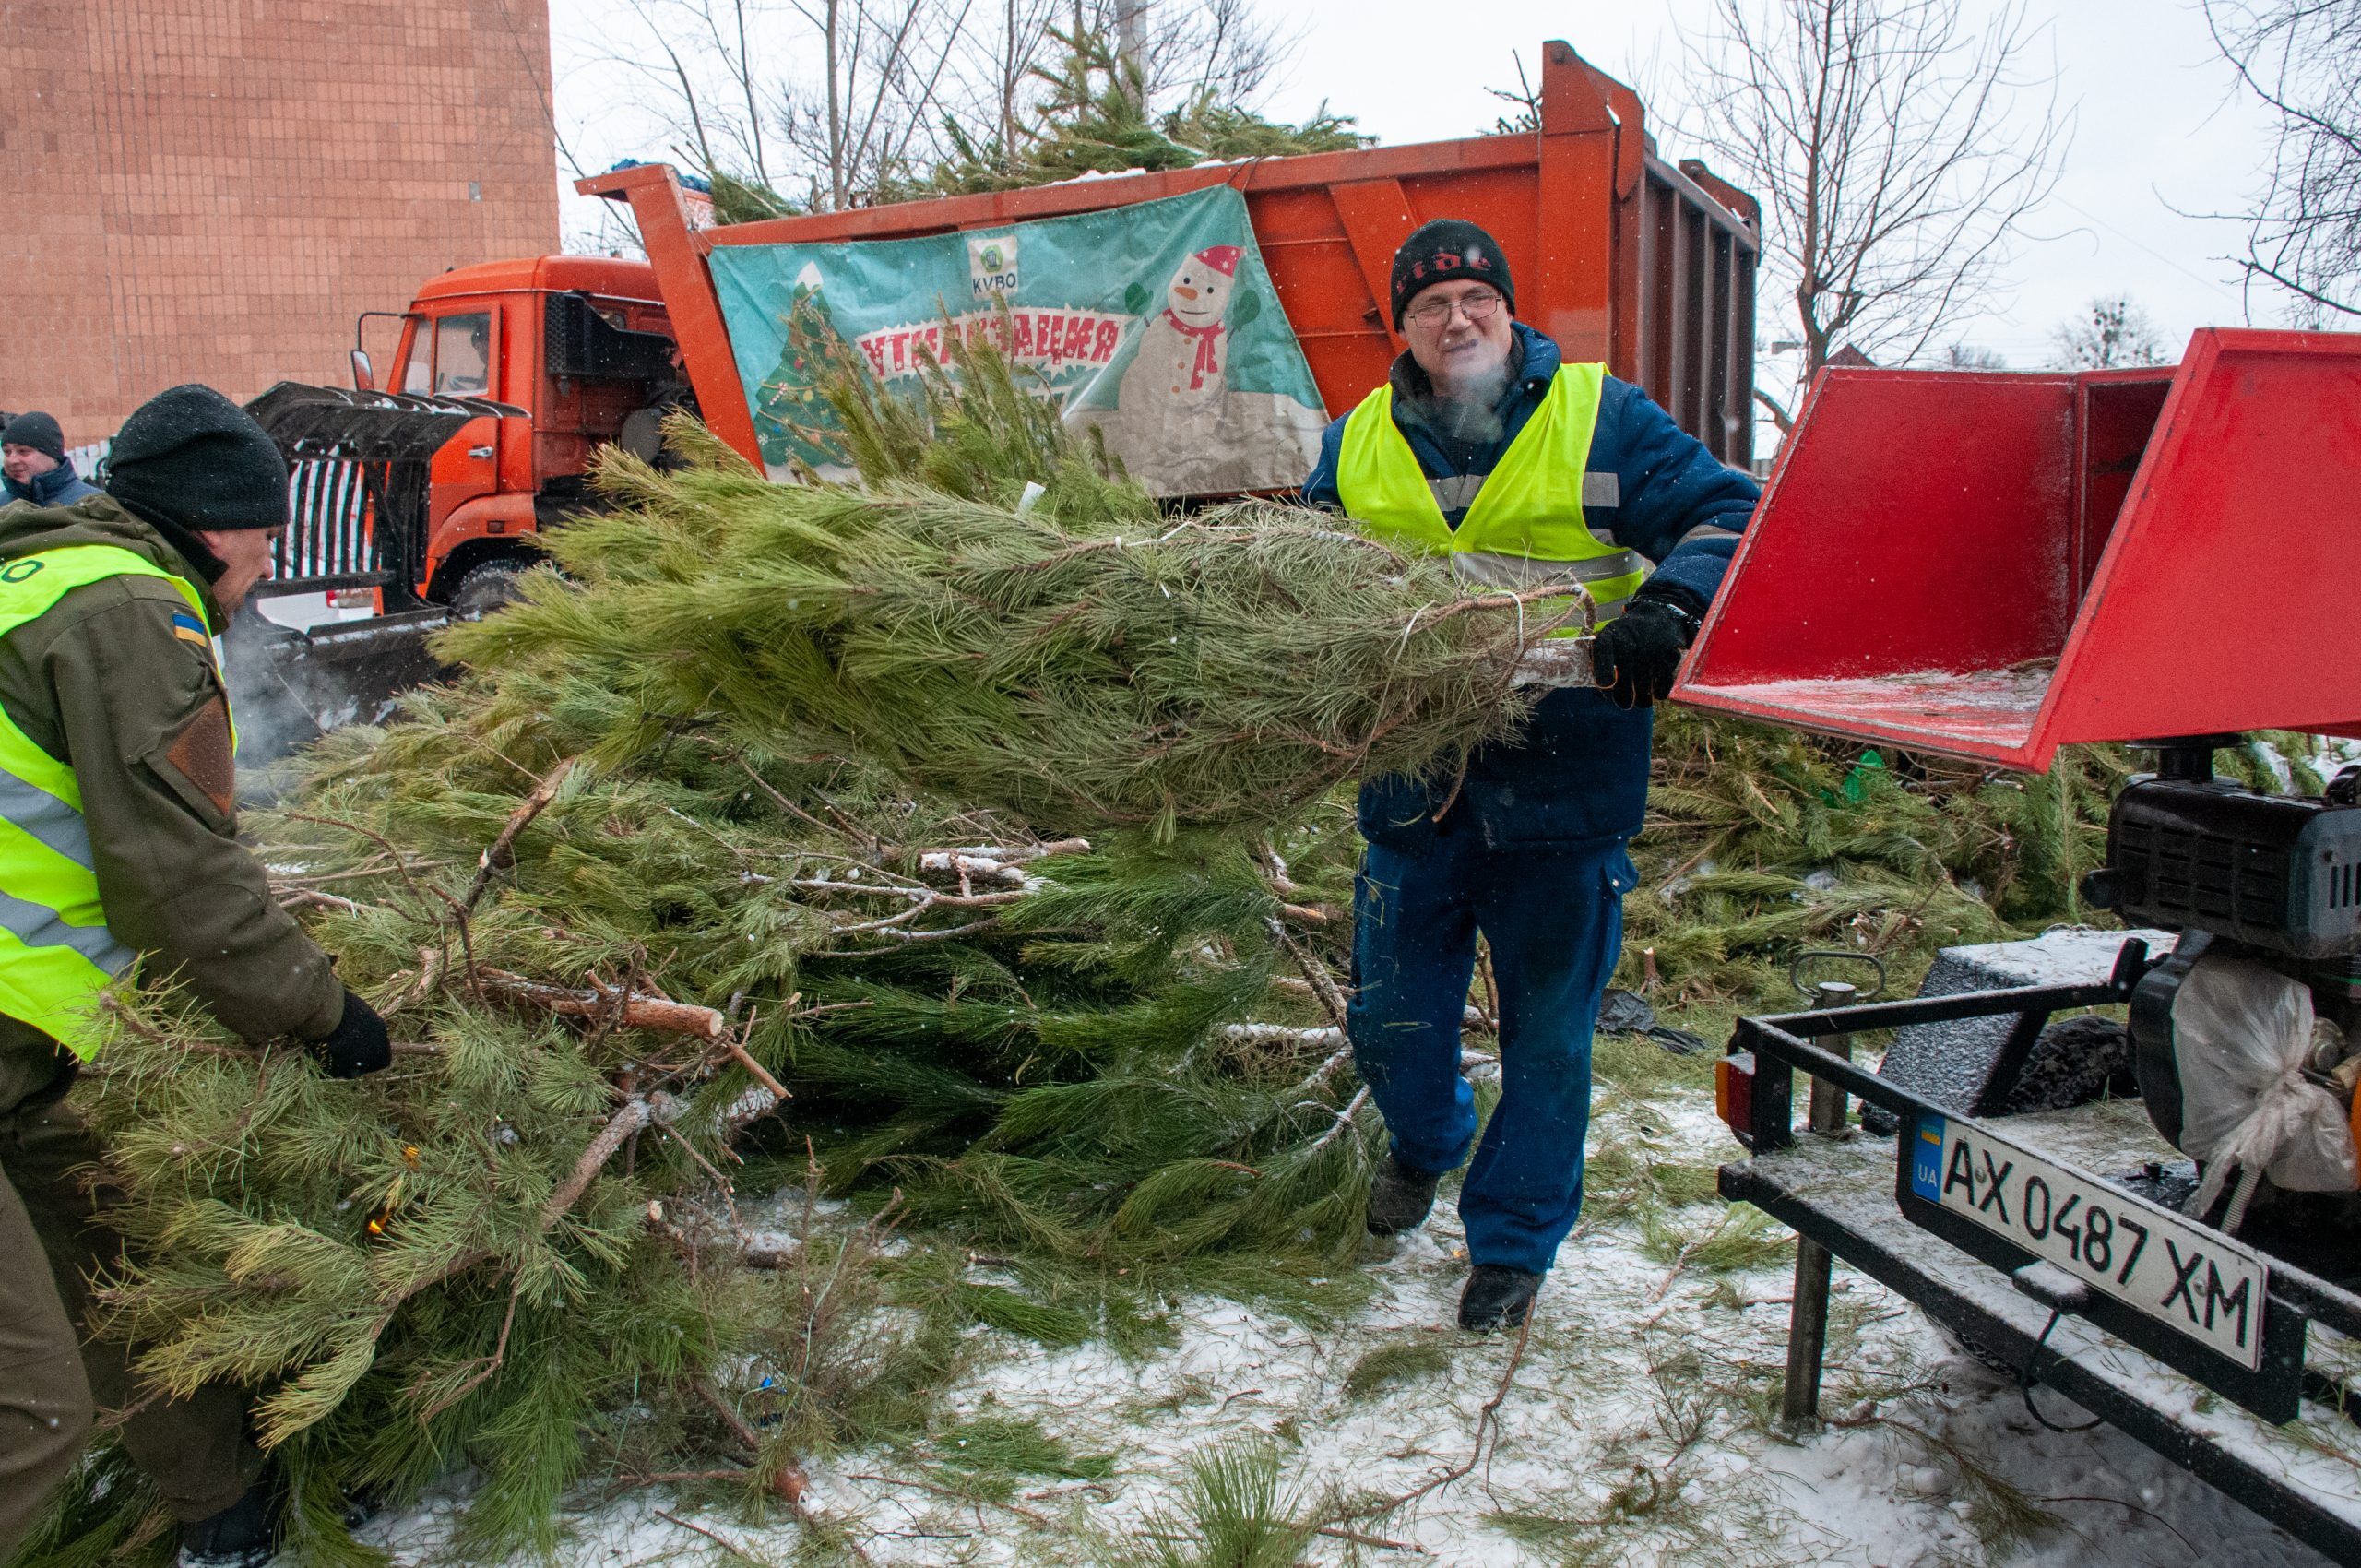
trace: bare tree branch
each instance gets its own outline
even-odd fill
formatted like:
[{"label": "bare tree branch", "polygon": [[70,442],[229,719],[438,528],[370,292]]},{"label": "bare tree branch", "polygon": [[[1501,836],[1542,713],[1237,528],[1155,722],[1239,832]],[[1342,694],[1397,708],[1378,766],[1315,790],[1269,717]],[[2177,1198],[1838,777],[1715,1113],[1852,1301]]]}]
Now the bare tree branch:
[{"label": "bare tree branch", "polygon": [[[1693,110],[1686,133],[1710,148],[1718,169],[1762,201],[1764,272],[1788,298],[1804,350],[1803,386],[1838,348],[1850,345],[1882,364],[1919,362],[1964,323],[1991,309],[1994,287],[2023,220],[2053,189],[2070,125],[2057,104],[2054,77],[2027,70],[2035,38],[2022,1],[2005,5],[1979,29],[1964,20],[1962,0],[1714,0],[1714,27],[1687,44]],[[1788,410],[1776,397],[1756,394],[1784,433]]]},{"label": "bare tree branch", "polygon": [[2247,255],[2238,262],[2248,281],[2260,279],[2295,296],[2289,313],[2302,325],[2320,325],[2328,316],[2361,315],[2354,301],[2361,291],[2361,8],[2348,0],[2205,0],[2205,15],[2215,44],[2236,70],[2242,84],[2280,121],[2271,164],[2249,209]]},{"label": "bare tree branch", "polygon": [[[819,209],[836,209],[897,198],[920,184],[945,158],[976,155],[979,142],[957,128],[991,126],[991,155],[1014,169],[1038,132],[1034,125],[1059,85],[1057,24],[1070,24],[1077,37],[1110,37],[1120,0],[623,0],[627,24],[586,61],[601,74],[601,111],[620,110],[655,123],[654,142],[711,177],[727,176]],[[1207,94],[1221,104],[1245,106],[1273,81],[1295,42],[1256,14],[1254,0],[1121,0],[1135,24],[1144,83],[1158,113]]]}]

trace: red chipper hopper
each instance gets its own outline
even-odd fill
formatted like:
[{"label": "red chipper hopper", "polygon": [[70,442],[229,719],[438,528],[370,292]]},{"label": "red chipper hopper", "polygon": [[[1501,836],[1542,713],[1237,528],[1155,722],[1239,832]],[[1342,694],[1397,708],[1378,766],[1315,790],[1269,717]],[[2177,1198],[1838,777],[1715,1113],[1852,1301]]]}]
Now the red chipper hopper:
[{"label": "red chipper hopper", "polygon": [[2361,334],[2208,329],[2195,333],[2180,366],[2075,374],[1986,374],[1830,368],[1814,386],[1674,697],[1691,706],[2007,766],[2043,770],[2059,744],[2282,729],[2361,736]]},{"label": "red chipper hopper", "polygon": [[[2308,1324],[2361,1339],[2361,1188],[2345,1127],[2361,1128],[2347,1065],[2361,1037],[2361,763],[2338,767],[2317,798],[2256,791],[2212,776],[2213,751],[2258,728],[2361,735],[2361,335],[2201,330],[2179,367],[2065,375],[1830,370],[1815,386],[1675,697],[1698,707],[2006,767],[2043,769],[2063,743],[2154,740],[2157,772],[2130,778],[2111,804],[2106,860],[2080,883],[2082,899],[2130,927],[2107,976],[1740,1020],[1716,1078],[1725,1116],[1755,1158],[1722,1168],[1722,1194],[1753,1203],[1799,1231],[1786,1403],[1791,1420],[1815,1417],[1832,1256],[1853,1262],[2024,1381],[2046,1383],[2343,1562],[2361,1563],[2361,1486],[2346,1455],[2320,1467],[2281,1428],[2304,1412],[2361,1409],[2361,1381],[2307,1361]],[[2120,1004],[2142,1102],[2179,1162],[2105,1116],[2009,1117],[2011,1099],[2035,1051],[2086,1067],[2095,1036],[2045,1033],[2052,1014]],[[1892,1057],[1874,1074],[1821,1044],[1869,1030],[1927,1025],[1944,1048],[1988,1022],[1996,1050],[1954,1051],[1944,1071],[1915,1073]],[[1895,1145],[1845,1138],[1845,1090],[1900,1124]],[[1813,1137],[1792,1125],[1796,1074],[1814,1077]],[[2161,962],[2146,950],[2154,928],[2180,933]],[[2207,1301],[2174,1289],[2204,1275]],[[2317,1171],[2290,1154],[2322,1150]]]}]

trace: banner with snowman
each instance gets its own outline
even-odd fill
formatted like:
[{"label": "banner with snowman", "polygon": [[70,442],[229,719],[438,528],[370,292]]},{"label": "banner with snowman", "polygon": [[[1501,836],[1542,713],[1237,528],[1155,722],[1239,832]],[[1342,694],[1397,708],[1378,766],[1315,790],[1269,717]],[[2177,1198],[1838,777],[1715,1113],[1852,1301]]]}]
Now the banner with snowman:
[{"label": "banner with snowman", "polygon": [[992,340],[1059,403],[1069,424],[1095,424],[1132,475],[1157,495],[1206,495],[1299,486],[1313,463],[1327,413],[1255,245],[1242,195],[1228,185],[1078,216],[909,240],[715,247],[709,261],[766,466],[781,479],[800,464],[828,476],[846,471],[819,386],[832,362],[857,354],[884,386],[915,392],[921,366],[939,359],[946,331]]}]

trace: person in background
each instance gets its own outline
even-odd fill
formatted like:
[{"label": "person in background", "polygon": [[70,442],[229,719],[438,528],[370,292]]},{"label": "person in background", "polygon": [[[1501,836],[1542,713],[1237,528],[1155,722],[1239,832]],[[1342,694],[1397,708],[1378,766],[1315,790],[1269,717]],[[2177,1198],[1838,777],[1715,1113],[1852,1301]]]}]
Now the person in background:
[{"label": "person in background", "polygon": [[82,480],[67,461],[61,426],[51,414],[36,410],[8,417],[0,429],[0,489],[5,489],[5,505],[21,502],[39,506],[67,506],[101,493],[98,488]]},{"label": "person in background", "polygon": [[[1367,849],[1356,887],[1354,983],[1347,1023],[1356,1060],[1393,1140],[1369,1196],[1368,1229],[1381,1235],[1415,1229],[1428,1217],[1441,1176],[1470,1159],[1459,1203],[1472,1269],[1458,1308],[1461,1327],[1482,1332],[1520,1325],[1580,1208],[1594,1019],[1621,949],[1621,899],[1637,880],[1625,847],[1643,824],[1655,703],[1667,695],[1760,493],[1751,478],[1722,464],[1640,390],[1594,363],[1564,363],[1555,340],[1518,320],[1508,260],[1494,238],[1475,224],[1444,219],[1419,227],[1398,249],[1389,279],[1393,320],[1406,344],[1385,383],[1327,431],[1305,498],[1344,511],[1380,536],[1445,557],[1472,589],[1580,581],[1596,603],[1595,687],[1552,690],[1519,734],[1477,751],[1460,780],[1389,778],[1365,782],[1358,808]],[[1472,1087],[1462,1075],[1460,1030],[1480,932],[1489,944],[1500,998],[1501,1096],[1478,1145]]]}]

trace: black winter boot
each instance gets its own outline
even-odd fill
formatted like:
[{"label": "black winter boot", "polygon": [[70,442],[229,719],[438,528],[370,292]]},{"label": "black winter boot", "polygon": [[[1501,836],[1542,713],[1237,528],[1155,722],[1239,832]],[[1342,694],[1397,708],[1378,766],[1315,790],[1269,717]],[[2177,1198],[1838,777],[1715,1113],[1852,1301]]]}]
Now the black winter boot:
[{"label": "black winter boot", "polygon": [[1505,1265],[1476,1265],[1462,1295],[1458,1315],[1459,1327],[1471,1332],[1490,1333],[1504,1328],[1518,1328],[1525,1322],[1543,1276]]},{"label": "black winter boot", "polygon": [[282,1502],[276,1475],[267,1472],[232,1505],[206,1520],[183,1524],[178,1568],[265,1568],[276,1555],[276,1538]]},{"label": "black winter boot", "polygon": [[1370,1234],[1383,1236],[1415,1229],[1424,1222],[1432,1206],[1440,1177],[1439,1173],[1416,1170],[1389,1155],[1373,1179],[1367,1209],[1367,1229]]}]

